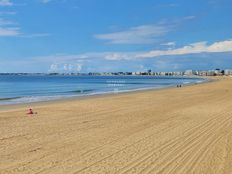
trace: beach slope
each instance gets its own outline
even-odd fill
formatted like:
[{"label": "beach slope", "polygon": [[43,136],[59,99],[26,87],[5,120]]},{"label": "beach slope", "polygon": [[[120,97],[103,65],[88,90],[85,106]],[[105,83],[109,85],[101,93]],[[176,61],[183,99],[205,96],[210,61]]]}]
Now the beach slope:
[{"label": "beach slope", "polygon": [[28,174],[40,173],[45,174],[76,174],[81,173],[85,174],[124,173],[157,173],[196,174],[204,173],[227,174],[232,172],[232,78],[222,78],[217,81],[208,83],[177,88],[129,93],[96,97],[77,100],[38,104],[32,107],[38,114],[31,116],[25,114],[28,108],[24,106],[0,111],[0,174],[15,174],[19,173]]}]

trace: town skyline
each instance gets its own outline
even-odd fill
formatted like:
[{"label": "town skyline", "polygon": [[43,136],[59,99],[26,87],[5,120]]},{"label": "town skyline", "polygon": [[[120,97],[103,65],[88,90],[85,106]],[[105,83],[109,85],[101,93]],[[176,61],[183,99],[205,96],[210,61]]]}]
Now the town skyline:
[{"label": "town skyline", "polygon": [[216,69],[214,70],[195,70],[175,71],[163,71],[157,72],[150,70],[144,71],[128,72],[93,72],[83,73],[70,71],[62,72],[57,72],[39,73],[22,73],[24,72],[18,73],[0,73],[0,75],[47,75],[51,76],[62,75],[68,76],[66,75],[77,76],[232,76],[232,69]]}]

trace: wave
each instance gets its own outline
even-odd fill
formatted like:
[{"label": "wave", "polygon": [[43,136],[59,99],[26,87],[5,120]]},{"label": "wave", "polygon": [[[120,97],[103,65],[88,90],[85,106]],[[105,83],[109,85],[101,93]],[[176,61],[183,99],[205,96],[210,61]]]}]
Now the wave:
[{"label": "wave", "polygon": [[85,89],[83,90],[79,90],[67,91],[70,93],[85,93],[95,91],[92,89]]},{"label": "wave", "polygon": [[6,101],[22,98],[20,97],[11,97],[7,98],[0,98],[0,101]]}]

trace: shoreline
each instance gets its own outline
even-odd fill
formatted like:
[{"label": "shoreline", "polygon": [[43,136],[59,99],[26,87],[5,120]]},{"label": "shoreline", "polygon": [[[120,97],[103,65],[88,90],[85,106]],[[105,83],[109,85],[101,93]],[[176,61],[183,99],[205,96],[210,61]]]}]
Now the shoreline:
[{"label": "shoreline", "polygon": [[[140,93],[152,91],[157,91],[171,89],[176,88],[175,84],[171,86],[169,86],[157,88],[148,88],[144,89],[144,88],[130,90],[124,91],[114,92],[102,93],[90,95],[77,96],[61,98],[59,99],[40,101],[30,102],[26,103],[8,104],[0,105],[0,114],[2,110],[3,111],[13,110],[21,108],[27,108],[41,106],[48,104],[53,104],[65,102],[75,101],[89,99],[93,98],[106,97],[111,96],[128,94],[135,93]],[[200,79],[204,80],[199,83],[195,82],[194,82],[186,84],[182,84],[182,87],[192,86],[195,85],[199,85],[207,83],[213,82],[220,79],[216,78],[203,77]],[[192,76],[188,78],[197,78],[199,77]]]}]

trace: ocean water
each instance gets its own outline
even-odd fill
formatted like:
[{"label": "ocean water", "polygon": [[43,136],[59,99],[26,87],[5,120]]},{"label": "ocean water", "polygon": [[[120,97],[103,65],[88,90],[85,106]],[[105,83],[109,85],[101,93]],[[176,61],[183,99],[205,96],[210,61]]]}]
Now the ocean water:
[{"label": "ocean water", "polygon": [[96,95],[110,93],[115,93],[126,92],[136,90],[152,89],[169,87],[174,86],[178,84],[183,84],[200,83],[206,80],[199,78],[175,77],[168,77],[146,76],[32,76],[0,75],[0,105],[16,104],[23,103],[29,103],[33,102],[53,100],[84,96],[92,95]]}]

